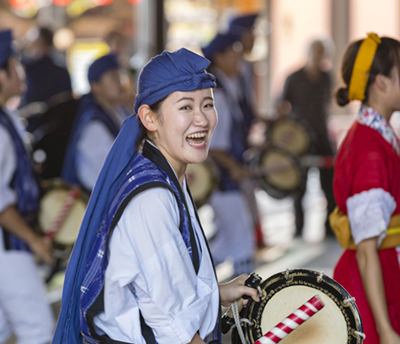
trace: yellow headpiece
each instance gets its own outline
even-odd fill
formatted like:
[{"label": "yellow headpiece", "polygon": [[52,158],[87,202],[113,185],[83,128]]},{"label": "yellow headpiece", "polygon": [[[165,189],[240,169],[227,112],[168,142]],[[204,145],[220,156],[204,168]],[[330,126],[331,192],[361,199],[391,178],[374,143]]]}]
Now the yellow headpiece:
[{"label": "yellow headpiece", "polygon": [[351,78],[349,88],[349,100],[364,100],[365,96],[365,91],[367,84],[370,70],[378,45],[381,41],[377,34],[373,33],[368,33],[367,38],[363,40],[360,47],[354,64]]}]

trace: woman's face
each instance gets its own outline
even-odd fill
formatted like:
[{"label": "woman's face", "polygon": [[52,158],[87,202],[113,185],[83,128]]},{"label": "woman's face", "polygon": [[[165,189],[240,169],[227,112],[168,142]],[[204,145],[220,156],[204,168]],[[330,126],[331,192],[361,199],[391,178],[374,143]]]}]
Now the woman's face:
[{"label": "woman's face", "polygon": [[152,137],[158,147],[177,172],[182,168],[186,169],[186,164],[203,162],[207,158],[210,140],[213,132],[217,123],[217,114],[214,104],[214,97],[212,88],[208,88],[189,92],[172,92],[163,102],[156,119],[156,124],[157,130],[153,133]]}]

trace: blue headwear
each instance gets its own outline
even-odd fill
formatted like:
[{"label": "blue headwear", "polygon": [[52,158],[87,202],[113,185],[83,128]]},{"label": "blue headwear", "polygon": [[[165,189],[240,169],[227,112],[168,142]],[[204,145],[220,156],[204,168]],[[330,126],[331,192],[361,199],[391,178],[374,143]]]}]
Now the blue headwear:
[{"label": "blue headwear", "polygon": [[12,45],[12,34],[11,30],[6,30],[4,31],[0,31],[0,66],[1,66],[15,53],[13,48]]},{"label": "blue headwear", "polygon": [[[132,162],[136,155],[135,144],[139,134],[138,122],[135,115],[131,115],[125,121],[106,159],[95,185],[67,268],[62,300],[62,308],[60,313],[56,330],[52,344],[71,344],[82,343],[79,333],[80,329],[79,315],[80,309],[80,289],[86,264],[103,215],[108,207],[113,196],[122,180],[126,175]],[[141,104],[151,104],[163,98],[170,93],[176,91],[187,91],[215,87],[214,76],[205,72],[205,68],[209,66],[209,61],[200,56],[185,49],[181,49],[173,53],[165,52],[152,59],[143,69],[139,78],[139,93],[135,103],[135,113]],[[164,89],[159,88],[159,84],[163,85]]]},{"label": "blue headwear", "polygon": [[228,31],[233,33],[240,34],[242,33],[244,29],[250,29],[253,27],[256,20],[258,16],[258,14],[249,14],[251,15],[240,16],[235,18],[230,22]]},{"label": "blue headwear", "polygon": [[236,33],[231,32],[228,32],[224,33],[219,33],[210,41],[208,45],[202,48],[202,51],[204,55],[207,59],[212,60],[214,56],[216,53],[224,51],[227,47],[232,46],[235,42],[239,42],[240,40],[240,35]]},{"label": "blue headwear", "polygon": [[101,57],[93,62],[90,66],[88,70],[88,79],[90,83],[98,81],[103,74],[108,71],[113,69],[117,69],[119,68],[119,64],[117,58],[115,54],[109,54]]},{"label": "blue headwear", "polygon": [[134,106],[134,112],[136,115],[140,106],[144,104],[151,105],[175,91],[190,91],[207,88],[216,88],[215,77],[211,74],[207,73],[205,70],[211,63],[199,55],[183,48],[173,53],[166,51],[150,60],[148,64],[144,66],[138,81],[138,94]]}]

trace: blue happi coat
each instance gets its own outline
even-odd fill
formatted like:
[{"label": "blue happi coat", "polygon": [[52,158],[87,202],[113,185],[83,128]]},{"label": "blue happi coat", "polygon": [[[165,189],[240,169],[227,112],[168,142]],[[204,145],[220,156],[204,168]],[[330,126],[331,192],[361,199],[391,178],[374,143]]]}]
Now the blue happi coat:
[{"label": "blue happi coat", "polygon": [[[197,274],[199,267],[199,249],[196,242],[184,194],[174,173],[163,155],[155,148],[146,142],[142,154],[138,154],[133,161],[128,172],[116,192],[102,220],[94,243],[88,259],[81,288],[80,322],[84,343],[122,343],[114,341],[107,336],[96,333],[94,326],[94,317],[104,310],[104,301],[103,297],[105,273],[107,266],[107,253],[108,241],[126,206],[133,197],[144,190],[155,187],[164,187],[171,191],[175,196],[180,212],[180,230],[195,270]],[[141,315],[141,332],[147,343],[156,343],[152,330],[146,325]],[[206,339],[206,343],[221,343],[219,316],[214,330]]]},{"label": "blue happi coat", "polygon": [[[71,136],[69,140],[61,174],[62,179],[71,184],[80,186],[83,189],[85,189],[79,180],[77,172],[77,153],[78,151],[77,146],[83,131],[91,121],[97,120],[103,123],[114,137],[117,137],[119,129],[110,117],[96,101],[92,94],[89,93],[81,97],[77,115],[71,132]],[[92,190],[85,190],[89,193]]]},{"label": "blue happi coat", "polygon": [[[35,178],[32,164],[23,142],[18,132],[13,123],[4,110],[0,108],[0,125],[4,126],[9,133],[13,141],[17,160],[17,166],[10,186],[14,189],[17,195],[17,202],[16,207],[19,213],[30,226],[32,227],[36,226],[37,214],[39,207],[39,199],[40,193],[39,186]],[[3,230],[5,249],[10,250],[24,250],[29,251],[29,248],[27,244],[16,236],[5,230]]]}]

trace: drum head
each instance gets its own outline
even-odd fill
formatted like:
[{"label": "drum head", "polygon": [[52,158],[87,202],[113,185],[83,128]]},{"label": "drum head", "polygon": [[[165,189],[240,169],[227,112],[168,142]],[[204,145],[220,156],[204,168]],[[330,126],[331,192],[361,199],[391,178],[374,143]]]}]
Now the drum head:
[{"label": "drum head", "polygon": [[202,163],[196,164],[189,164],[187,167],[186,174],[187,182],[197,209],[198,208],[205,204],[213,191],[217,187],[219,182],[217,173],[215,168],[209,159]]},{"label": "drum head", "polygon": [[271,147],[252,160],[250,164],[254,166],[259,166],[264,171],[264,175],[257,178],[259,185],[272,197],[280,199],[296,192],[299,188],[303,186],[306,180],[305,171],[300,168],[297,158],[288,152],[275,147]]},{"label": "drum head", "polygon": [[305,154],[308,150],[310,146],[310,137],[305,127],[297,121],[289,119],[280,119],[274,123],[271,127],[270,142],[275,146],[283,149],[295,155],[300,155]]},{"label": "drum head", "polygon": [[[358,336],[354,331],[362,332],[362,325],[357,307],[351,297],[343,287],[330,278],[315,271],[298,269],[280,273],[272,276],[261,284],[264,295],[258,303],[251,300],[244,312],[244,317],[249,319],[254,326],[246,326],[245,332],[252,343],[270,330],[312,297],[318,295],[324,304],[324,308],[309,319],[279,342],[283,344],[315,344],[319,343],[330,344],[362,343],[362,337]],[[348,298],[349,302],[343,303]]]},{"label": "drum head", "polygon": [[[58,217],[63,206],[72,188],[71,186],[59,180],[55,179],[56,180],[46,180],[43,184],[44,194],[40,201],[39,222],[40,230],[45,234],[49,232],[54,222]],[[83,219],[87,204],[87,198],[81,191],[77,198],[75,199],[59,229],[54,237],[54,243],[62,245],[72,245],[75,243],[81,223]]]}]

